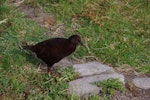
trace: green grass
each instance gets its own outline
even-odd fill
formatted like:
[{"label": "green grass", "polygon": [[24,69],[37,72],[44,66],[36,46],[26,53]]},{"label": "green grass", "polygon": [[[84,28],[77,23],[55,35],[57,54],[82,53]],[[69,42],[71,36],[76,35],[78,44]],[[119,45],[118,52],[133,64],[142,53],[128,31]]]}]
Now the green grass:
[{"label": "green grass", "polygon": [[73,99],[77,100],[75,96],[72,96],[68,94],[68,86],[67,82],[73,79],[77,76],[73,71],[72,67],[68,67],[65,69],[59,69],[55,72],[59,74],[55,78],[48,74],[37,70],[40,62],[34,57],[26,54],[25,50],[20,49],[20,45],[21,46],[26,42],[29,44],[34,44],[40,41],[47,39],[47,37],[44,33],[45,29],[39,27],[34,21],[25,19],[23,14],[7,3],[4,2],[3,5],[0,5],[0,12],[2,16],[0,16],[0,21],[5,19],[5,18],[9,19],[5,22],[7,23],[2,23],[0,26],[0,60],[1,58],[0,65],[0,99],[3,100],[11,99],[20,100],[27,98],[28,99],[37,99],[62,100],[66,100],[66,98]]},{"label": "green grass", "polygon": [[61,70],[56,71],[59,75],[58,74],[55,78],[49,74],[45,73],[38,73],[36,69],[31,66],[25,66],[21,68],[16,68],[12,69],[9,71],[0,73],[0,95],[1,95],[0,99],[2,100],[6,100],[6,98],[19,99],[17,100],[26,99],[38,99],[59,100],[57,99],[65,100],[68,98],[72,99],[77,100],[77,97],[69,95],[68,92],[68,86],[67,82],[70,80],[74,79],[76,75],[73,71],[72,67],[69,67],[65,69],[60,71]]},{"label": "green grass", "polygon": [[109,79],[107,80],[102,81],[104,82],[99,81],[101,82],[95,82],[94,85],[95,83],[98,87],[102,87],[102,89],[101,94],[103,98],[108,99],[114,94],[115,94],[116,89],[118,91],[124,92],[125,90],[125,88],[123,87],[121,82],[117,79]]},{"label": "green grass", "polygon": [[[150,3],[146,0],[128,0],[124,1],[120,0],[101,0],[103,1],[95,0],[59,0],[56,2],[51,1],[47,2],[46,0],[42,1],[34,2],[34,4],[32,0],[27,0],[26,4],[30,4],[31,6],[40,5],[42,6],[45,12],[53,12],[57,22],[62,22],[66,24],[66,29],[71,31],[67,31],[67,36],[76,33],[80,34],[83,40],[87,47],[87,49],[81,48],[74,54],[74,56],[83,59],[89,59],[93,57],[104,63],[117,67],[126,64],[132,67],[138,68],[138,69],[142,68],[150,69],[150,54],[149,49],[150,40],[149,42],[150,36],[150,24],[149,26],[150,21],[149,17],[150,13]],[[77,24],[79,26],[72,31],[72,26]],[[149,71],[145,73],[150,73]],[[72,20],[75,19],[75,21]]]},{"label": "green grass", "polygon": [[[129,66],[134,67],[139,72],[146,73],[150,73],[150,19],[150,3],[148,3],[148,0],[125,0],[127,1],[119,0],[55,0],[27,0],[23,3],[35,7],[43,6],[43,11],[47,13],[53,13],[55,17],[56,23],[63,22],[67,31],[66,36],[67,37],[74,33],[78,33],[82,37],[83,41],[87,48],[79,47],[75,53],[71,56],[77,57],[79,59],[83,59],[87,60],[96,59],[101,62],[110,65],[114,67],[119,67],[125,64]],[[37,71],[40,62],[32,56],[27,55],[24,50],[20,50],[20,46],[26,42],[29,44],[34,44],[40,41],[44,40],[48,38],[45,33],[45,29],[39,27],[34,21],[24,18],[24,14],[19,11],[4,0],[0,0],[0,21],[7,19],[6,23],[1,23],[0,26],[0,92],[0,99],[23,99],[25,95],[29,99],[38,99],[36,98],[54,100],[60,99],[63,100],[69,99],[78,100],[78,97],[71,96],[67,92],[67,82],[75,78],[75,75],[70,67],[62,71],[62,69],[58,69],[57,72],[60,73],[57,78],[54,78],[50,75],[42,73]],[[96,95],[86,99],[94,100],[98,100],[102,97]]]}]

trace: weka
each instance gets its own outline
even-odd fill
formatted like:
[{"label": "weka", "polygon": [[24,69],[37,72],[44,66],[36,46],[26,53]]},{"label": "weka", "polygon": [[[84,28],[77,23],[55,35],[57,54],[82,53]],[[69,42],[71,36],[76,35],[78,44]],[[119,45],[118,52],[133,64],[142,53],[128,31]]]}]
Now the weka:
[{"label": "weka", "polygon": [[48,65],[47,69],[48,73],[55,62],[56,63],[58,62],[65,57],[73,53],[76,49],[76,48],[79,44],[84,47],[85,47],[82,42],[80,37],[77,35],[73,35],[68,38],[69,39],[63,38],[52,38],[41,42],[35,45],[31,45],[23,46],[24,49],[30,50],[36,54],[38,58],[40,58],[42,60]]}]

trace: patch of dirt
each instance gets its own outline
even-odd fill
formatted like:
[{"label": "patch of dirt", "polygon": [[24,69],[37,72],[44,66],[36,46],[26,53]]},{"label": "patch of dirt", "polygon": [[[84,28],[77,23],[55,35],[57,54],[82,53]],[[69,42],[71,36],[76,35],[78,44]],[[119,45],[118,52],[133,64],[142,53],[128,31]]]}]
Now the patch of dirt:
[{"label": "patch of dirt", "polygon": [[134,71],[136,70],[130,67],[128,67],[122,66],[124,67],[120,67],[116,68],[116,72],[123,74],[125,78],[125,84],[126,92],[124,93],[120,93],[122,92],[116,91],[116,92],[111,99],[112,100],[150,100],[150,96],[149,92],[150,94],[150,89],[147,90],[141,89],[137,87],[132,83],[132,79],[142,77],[149,77],[149,75],[145,75],[137,73],[138,72]]},{"label": "patch of dirt", "polygon": [[47,29],[46,34],[47,35],[50,37],[59,37],[57,36],[61,37],[59,36],[64,37],[65,35],[65,28],[64,23],[59,23],[57,24],[54,18],[54,15],[50,13],[46,13],[42,12],[42,7],[35,8],[24,4],[19,4],[21,5],[17,6],[17,9],[22,12],[24,13],[25,17],[26,18],[30,20],[34,20],[40,27],[43,27]]}]

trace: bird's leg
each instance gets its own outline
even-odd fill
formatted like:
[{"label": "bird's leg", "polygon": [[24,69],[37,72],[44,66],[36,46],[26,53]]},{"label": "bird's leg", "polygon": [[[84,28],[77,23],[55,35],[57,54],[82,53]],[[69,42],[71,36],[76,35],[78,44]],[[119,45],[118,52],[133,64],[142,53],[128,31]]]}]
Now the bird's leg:
[{"label": "bird's leg", "polygon": [[52,68],[48,66],[47,69],[48,74],[50,71],[51,76],[53,74],[53,70],[51,69]]},{"label": "bird's leg", "polygon": [[53,68],[49,67],[47,67],[47,72],[51,74],[53,77],[54,78],[56,78],[58,75],[54,72]]}]

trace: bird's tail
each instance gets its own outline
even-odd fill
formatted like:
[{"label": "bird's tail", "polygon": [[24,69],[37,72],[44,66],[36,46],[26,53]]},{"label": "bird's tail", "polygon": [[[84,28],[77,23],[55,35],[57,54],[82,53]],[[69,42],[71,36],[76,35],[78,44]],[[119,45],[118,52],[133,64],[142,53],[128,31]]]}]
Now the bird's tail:
[{"label": "bird's tail", "polygon": [[31,48],[31,46],[27,45],[25,46],[21,46],[24,48],[22,49],[30,50]]},{"label": "bird's tail", "polygon": [[35,50],[34,46],[32,45],[25,45],[27,46],[22,46],[23,49],[29,50],[34,52]]}]

